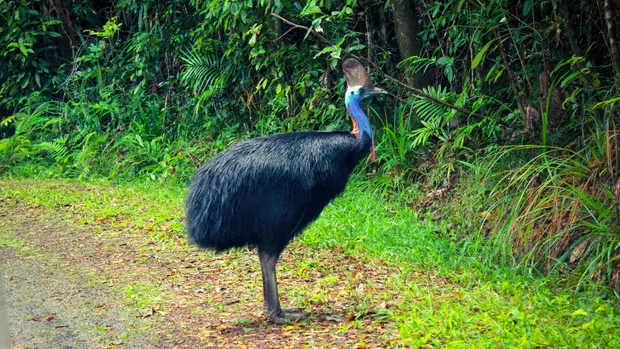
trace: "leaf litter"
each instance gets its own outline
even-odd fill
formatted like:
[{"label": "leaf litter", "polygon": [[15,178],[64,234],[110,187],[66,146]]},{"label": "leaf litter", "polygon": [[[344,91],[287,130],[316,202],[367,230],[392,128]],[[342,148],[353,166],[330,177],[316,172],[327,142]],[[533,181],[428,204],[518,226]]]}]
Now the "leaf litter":
[{"label": "leaf litter", "polygon": [[[400,271],[379,261],[345,254],[342,248],[326,249],[311,248],[294,243],[283,253],[278,269],[282,305],[299,307],[310,316],[307,320],[282,326],[268,323],[262,313],[262,284],[259,264],[254,251],[243,249],[217,254],[186,246],[180,233],[170,234],[168,244],[153,238],[152,223],[142,226],[133,222],[137,218],[131,214],[101,215],[98,211],[107,207],[75,201],[70,205],[44,206],[13,200],[13,215],[27,215],[35,229],[19,237],[35,245],[44,252],[58,253],[67,268],[84,263],[95,270],[101,282],[118,289],[144,284],[153,285],[155,297],[147,297],[148,308],[145,312],[141,293],[128,297],[127,306],[133,307],[137,317],[149,319],[150,331],[156,331],[165,345],[183,348],[201,347],[212,348],[386,348],[398,343],[398,329],[392,321],[378,315],[401,298],[388,280]],[[79,185],[66,184],[55,190],[71,193],[77,198],[92,196],[92,192]],[[160,225],[160,231],[171,232],[169,225]],[[57,229],[66,224],[72,229]]]}]

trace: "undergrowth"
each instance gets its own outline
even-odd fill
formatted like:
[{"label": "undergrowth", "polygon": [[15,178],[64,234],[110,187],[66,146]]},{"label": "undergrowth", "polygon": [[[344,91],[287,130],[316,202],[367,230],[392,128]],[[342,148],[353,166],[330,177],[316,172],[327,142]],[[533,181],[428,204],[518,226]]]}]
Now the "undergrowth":
[{"label": "undergrowth", "polygon": [[[369,191],[431,220],[439,227],[438,239],[463,242],[461,248],[483,249],[481,258],[502,267],[517,267],[526,273],[560,274],[573,289],[585,289],[590,282],[603,283],[620,293],[618,186],[618,62],[612,58],[614,31],[599,32],[594,28],[612,28],[620,12],[584,0],[534,2],[422,1],[410,28],[395,26],[393,2],[285,2],[175,1],[146,3],[131,1],[93,3],[58,13],[43,1],[0,1],[0,60],[6,68],[0,71],[0,173],[5,178],[62,178],[185,185],[201,164],[239,140],[282,132],[345,129],[350,127],[342,97],[346,85],[339,68],[349,53],[364,56],[377,65],[369,70],[375,83],[390,91],[390,96],[366,106],[375,134],[377,164],[363,163],[359,179]],[[420,56],[403,57],[398,31],[420,38],[424,45],[413,50]],[[318,31],[331,45],[272,17],[273,12]],[[424,93],[461,111],[405,90],[393,79],[409,83],[417,81]],[[408,248],[420,256],[426,237]],[[385,239],[401,235],[402,221]]]},{"label": "undergrowth", "polygon": [[493,173],[495,186],[490,192],[490,199],[494,202],[489,205],[488,212],[484,217],[492,230],[491,234],[503,244],[510,247],[519,260],[524,267],[567,275],[571,286],[583,289],[588,280],[597,280],[609,284],[618,295],[620,291],[620,189],[618,140],[620,133],[607,129],[596,133],[586,141],[586,147],[578,151],[569,148],[520,146],[507,148],[492,157],[492,161],[497,161],[511,153],[539,150],[539,154],[530,158],[522,165],[506,171]]}]

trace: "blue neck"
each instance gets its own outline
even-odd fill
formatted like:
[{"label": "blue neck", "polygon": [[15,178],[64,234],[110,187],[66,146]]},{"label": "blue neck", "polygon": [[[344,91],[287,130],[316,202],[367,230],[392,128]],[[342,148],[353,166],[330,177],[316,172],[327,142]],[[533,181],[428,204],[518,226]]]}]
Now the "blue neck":
[{"label": "blue neck", "polygon": [[348,96],[345,102],[348,110],[351,116],[357,124],[359,128],[360,133],[360,137],[365,133],[368,137],[372,137],[372,130],[369,122],[366,115],[363,110],[361,105],[362,99],[358,94],[354,96]]}]

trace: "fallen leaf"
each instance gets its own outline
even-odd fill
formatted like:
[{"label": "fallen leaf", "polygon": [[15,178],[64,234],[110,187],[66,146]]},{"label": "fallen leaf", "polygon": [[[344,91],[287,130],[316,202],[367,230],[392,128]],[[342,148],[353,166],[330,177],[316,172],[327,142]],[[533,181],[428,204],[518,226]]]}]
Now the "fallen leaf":
[{"label": "fallen leaf", "polygon": [[54,320],[56,318],[53,316],[49,316],[45,319],[48,321]]},{"label": "fallen leaf", "polygon": [[31,321],[35,321],[40,322],[42,320],[42,316],[34,316],[30,318]]},{"label": "fallen leaf", "polygon": [[69,326],[64,324],[58,324],[60,325],[56,325],[53,327],[58,328],[63,328]]}]

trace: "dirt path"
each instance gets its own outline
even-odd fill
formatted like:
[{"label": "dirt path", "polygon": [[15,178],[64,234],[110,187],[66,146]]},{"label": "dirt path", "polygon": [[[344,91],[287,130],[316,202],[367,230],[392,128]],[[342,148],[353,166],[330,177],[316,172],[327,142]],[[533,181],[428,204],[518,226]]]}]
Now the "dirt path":
[{"label": "dirt path", "polygon": [[14,207],[14,209],[0,209],[0,215],[3,219],[0,228],[3,233],[10,232],[14,237],[12,246],[4,246],[0,252],[6,277],[7,312],[10,325],[10,333],[14,348],[72,348],[111,347],[124,345],[137,348],[142,347],[147,348],[155,346],[153,335],[146,331],[141,331],[140,327],[151,326],[127,311],[123,298],[119,296],[97,276],[98,270],[88,263],[88,259],[77,263],[73,257],[80,252],[80,232],[59,221],[54,221],[40,209]]},{"label": "dirt path", "polygon": [[[305,322],[281,326],[266,323],[261,312],[262,302],[260,269],[254,253],[246,250],[216,255],[184,246],[182,236],[173,236],[166,243],[154,238],[150,230],[134,226],[131,215],[102,214],[100,208],[85,203],[54,198],[43,205],[8,196],[0,200],[0,223],[1,253],[6,279],[11,339],[15,348],[83,348],[87,347],[170,348],[365,348],[393,347],[397,340],[397,328],[383,316],[398,302],[398,295],[390,284],[391,277],[398,271],[381,263],[344,255],[340,250],[312,249],[294,245],[286,251],[278,270],[283,304],[300,306],[312,316]],[[81,197],[93,189],[86,186],[69,185],[54,190]]]}]

